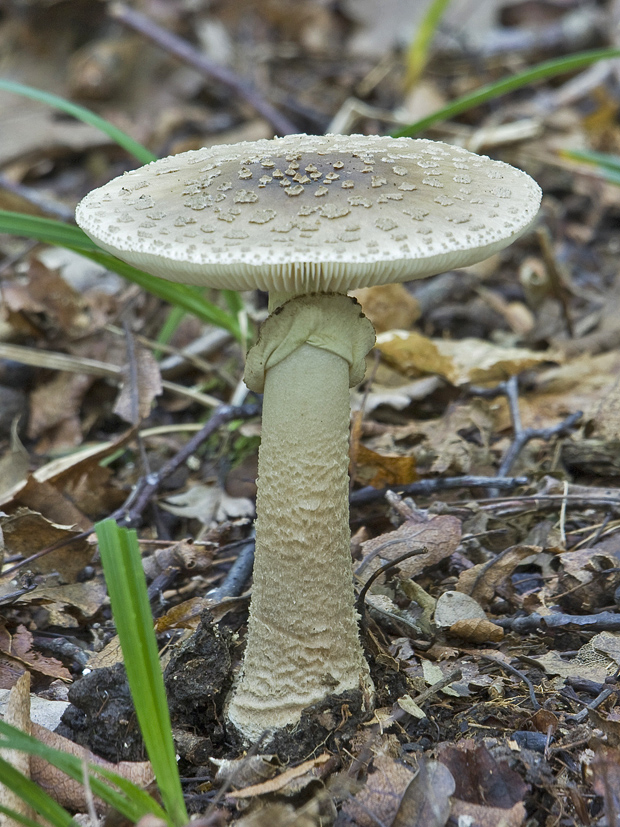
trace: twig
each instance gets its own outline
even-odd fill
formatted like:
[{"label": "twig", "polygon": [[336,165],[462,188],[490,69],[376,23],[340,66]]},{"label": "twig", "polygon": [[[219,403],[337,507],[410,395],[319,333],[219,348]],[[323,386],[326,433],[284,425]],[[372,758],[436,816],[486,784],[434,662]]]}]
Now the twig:
[{"label": "twig", "polygon": [[547,428],[528,428],[515,435],[515,439],[507,451],[498,470],[498,476],[504,476],[509,472],[523,448],[530,441],[534,439],[540,439],[547,442],[556,437],[561,437],[569,435],[582,418],[582,411],[577,411],[567,417],[561,422]]},{"label": "twig", "polygon": [[589,711],[598,708],[603,702],[616,693],[616,688],[612,687],[605,687],[593,701],[585,706],[580,712],[573,715],[567,715],[568,719],[577,723],[581,723],[587,719]]},{"label": "twig", "polygon": [[537,711],[541,708],[541,706],[536,697],[533,685],[526,675],[515,667],[496,658],[486,654],[480,653],[480,656],[485,660],[492,663],[516,677],[523,682],[527,686],[533,708]]},{"label": "twig", "polygon": [[255,87],[230,70],[221,66],[199,52],[186,41],[161,27],[144,15],[122,3],[116,2],[109,5],[109,14],[126,26],[138,32],[166,51],[192,67],[203,75],[224,85],[235,94],[246,101],[264,118],[271,124],[278,135],[294,134],[299,130],[283,115],[259,94]]},{"label": "twig", "polygon": [[227,597],[238,596],[242,591],[252,571],[254,559],[255,542],[254,537],[254,532],[252,532],[252,536],[242,543],[236,559],[219,587],[210,590],[205,596],[208,600],[219,602]]},{"label": "twig", "polygon": [[[620,631],[620,615],[614,612],[605,611],[591,615],[571,615],[561,612],[557,612],[543,616],[537,613],[533,613],[529,616],[508,618],[497,618],[493,622],[504,629],[523,634],[534,632],[543,632],[557,629],[564,630],[576,630],[588,632],[615,631]],[[531,662],[541,666],[533,658]]]},{"label": "twig", "polygon": [[428,495],[440,491],[471,487],[487,487],[491,485],[495,486],[499,489],[510,489],[519,486],[526,485],[528,481],[527,477],[492,477],[465,475],[466,476],[428,479],[404,485],[395,485],[388,488],[376,489],[369,486],[352,493],[350,497],[350,505],[361,506],[384,498],[388,491],[397,491],[404,494],[413,495]]}]

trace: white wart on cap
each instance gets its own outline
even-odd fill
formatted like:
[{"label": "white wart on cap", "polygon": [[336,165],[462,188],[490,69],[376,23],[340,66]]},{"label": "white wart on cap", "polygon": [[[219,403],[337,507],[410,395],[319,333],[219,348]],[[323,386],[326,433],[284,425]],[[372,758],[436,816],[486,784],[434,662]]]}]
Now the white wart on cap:
[{"label": "white wart on cap", "polygon": [[525,231],[535,219],[541,195],[538,185],[526,174],[506,164],[440,142],[375,136],[320,136],[292,135],[282,138],[198,150],[166,158],[130,172],[85,196],[76,213],[77,222],[98,245],[133,265],[170,280],[222,288],[294,292],[328,291],[341,292],[368,285],[410,280],[482,260],[501,249]]}]

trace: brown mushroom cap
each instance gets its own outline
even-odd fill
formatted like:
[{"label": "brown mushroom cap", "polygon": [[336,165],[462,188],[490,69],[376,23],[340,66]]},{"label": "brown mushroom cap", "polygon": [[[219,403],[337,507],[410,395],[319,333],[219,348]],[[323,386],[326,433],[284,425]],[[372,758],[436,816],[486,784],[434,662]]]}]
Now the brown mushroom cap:
[{"label": "brown mushroom cap", "polygon": [[165,158],[130,172],[85,196],[76,213],[77,222],[102,248],[151,273],[175,281],[229,289],[256,289],[287,292],[342,291],[364,286],[410,280],[481,261],[523,233],[535,219],[541,195],[538,185],[526,174],[506,164],[439,142],[375,136],[320,136],[292,135],[282,138],[203,149]]}]

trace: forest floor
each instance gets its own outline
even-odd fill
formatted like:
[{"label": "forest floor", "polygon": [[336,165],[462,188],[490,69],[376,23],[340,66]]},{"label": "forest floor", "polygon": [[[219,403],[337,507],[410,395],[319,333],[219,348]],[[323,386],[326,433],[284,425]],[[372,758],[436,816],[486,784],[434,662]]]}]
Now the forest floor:
[{"label": "forest floor", "polygon": [[[91,527],[114,512],[138,529],[162,656],[188,809],[212,823],[338,825],[614,825],[620,822],[620,80],[618,60],[608,60],[504,95],[427,128],[421,136],[451,142],[527,170],[544,190],[539,224],[507,250],[478,265],[409,284],[360,290],[357,296],[380,335],[363,385],[352,392],[351,493],[352,552],[359,589],[372,576],[362,608],[364,641],[378,690],[375,713],[361,718],[342,697],[310,713],[290,741],[245,758],[225,724],[223,705],[242,654],[249,598],[256,468],[261,421],[241,382],[245,348],[228,331],[199,322],[73,252],[9,234],[0,236],[0,536],[4,535],[0,605],[0,689],[6,694],[28,671],[42,722],[112,762],[145,761]],[[447,6],[422,73],[411,83],[406,56],[426,5],[394,0],[237,0],[233,3],[143,0],[127,8],[80,0],[8,2],[0,14],[1,75],[80,102],[128,132],[160,157],[203,146],[266,138],[287,132],[391,134],[471,91],[556,57],[619,44],[620,2],[460,0]],[[0,209],[72,222],[75,205],[89,191],[136,164],[101,132],[43,104],[0,90]],[[267,315],[265,295],[243,294],[248,344]],[[187,441],[228,404],[242,405],[232,425],[224,419],[188,454]],[[200,68],[174,56],[171,32],[211,63]],[[86,807],[79,789],[62,803],[78,813]],[[580,150],[602,153],[595,165],[575,159]],[[206,686],[185,664],[197,657]]]}]

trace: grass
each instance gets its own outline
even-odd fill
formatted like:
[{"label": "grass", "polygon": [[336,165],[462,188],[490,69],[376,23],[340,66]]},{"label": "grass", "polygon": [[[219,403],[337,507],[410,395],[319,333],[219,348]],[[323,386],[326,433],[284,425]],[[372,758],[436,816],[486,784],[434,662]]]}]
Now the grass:
[{"label": "grass", "polygon": [[107,586],[115,622],[121,645],[125,667],[139,725],[155,775],[164,806],[174,825],[181,827],[188,819],[184,803],[171,731],[171,725],[146,583],[136,532],[119,528],[113,520],[105,520],[95,526]]}]

